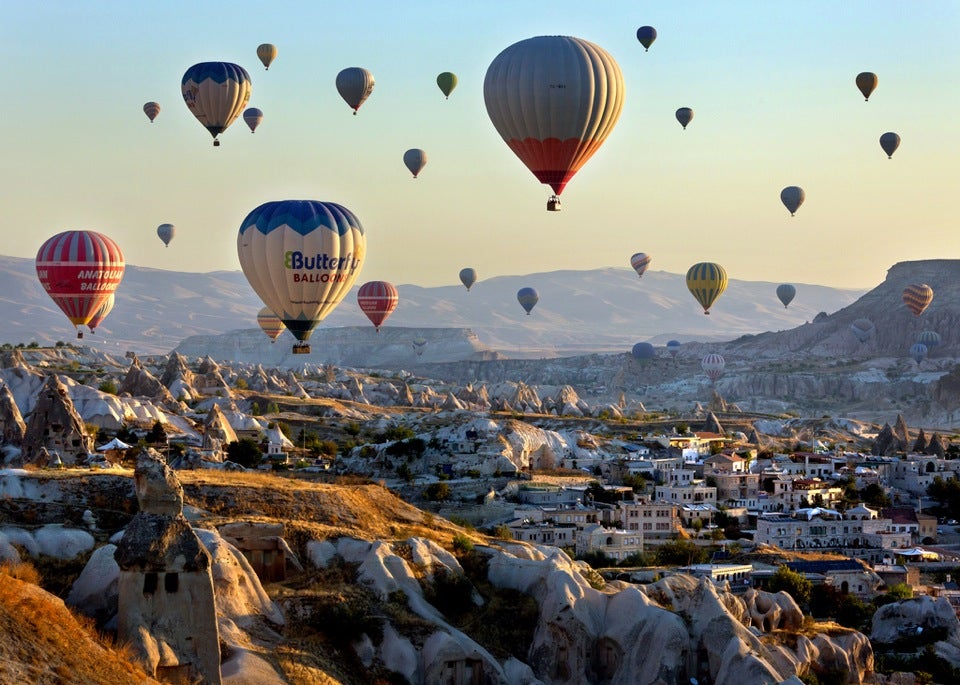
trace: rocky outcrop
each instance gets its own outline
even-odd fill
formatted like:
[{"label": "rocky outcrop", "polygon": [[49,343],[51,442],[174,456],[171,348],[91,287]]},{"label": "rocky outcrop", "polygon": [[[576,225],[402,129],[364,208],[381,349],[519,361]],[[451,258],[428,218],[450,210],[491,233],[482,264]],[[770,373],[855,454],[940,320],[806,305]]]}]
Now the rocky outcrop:
[{"label": "rocky outcrop", "polygon": [[960,636],[960,622],[947,598],[936,598],[923,595],[914,598],[885,605],[879,608],[873,616],[870,639],[880,643],[892,644],[905,638],[910,638],[938,629],[955,638]]},{"label": "rocky outcrop", "polygon": [[0,387],[0,434],[4,443],[19,446],[23,441],[26,431],[26,426],[12,393],[7,385],[3,383]]},{"label": "rocky outcrop", "polygon": [[711,432],[723,435],[725,431],[713,411],[709,411],[704,428],[705,432]]},{"label": "rocky outcrop", "polygon": [[939,434],[935,433],[926,448],[925,453],[929,455],[935,455],[941,458],[943,458],[945,454],[945,449]]},{"label": "rocky outcrop", "polygon": [[873,442],[871,450],[871,454],[878,456],[891,456],[897,453],[898,449],[898,442],[891,427],[887,422],[883,427]]},{"label": "rocky outcrop", "polygon": [[238,441],[237,435],[224,413],[217,404],[212,404],[204,422],[202,448],[218,452],[226,448],[229,443]]},{"label": "rocky outcrop", "polygon": [[176,403],[168,388],[163,384],[147,370],[143,368],[139,360],[135,357],[131,362],[130,367],[117,392],[135,397],[145,397],[173,407]]},{"label": "rocky outcrop", "polygon": [[56,375],[49,375],[41,389],[27,423],[22,446],[22,462],[28,464],[48,465],[39,461],[42,448],[50,453],[59,455],[64,465],[72,465],[85,462],[87,454],[93,450],[94,436],[88,435],[84,423],[75,409],[66,387]]}]

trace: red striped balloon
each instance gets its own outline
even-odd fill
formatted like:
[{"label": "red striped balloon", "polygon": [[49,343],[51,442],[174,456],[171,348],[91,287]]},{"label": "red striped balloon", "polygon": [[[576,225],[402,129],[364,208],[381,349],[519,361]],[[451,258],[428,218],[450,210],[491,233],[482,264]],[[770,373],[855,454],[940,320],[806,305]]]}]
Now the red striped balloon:
[{"label": "red striped balloon", "polygon": [[902,294],[903,301],[915,316],[920,316],[932,301],[934,293],[932,288],[928,285],[924,284],[913,284],[905,288]]},{"label": "red striped balloon", "polygon": [[375,326],[378,332],[383,323],[397,307],[399,299],[398,291],[391,283],[383,281],[374,281],[363,284],[358,290],[358,303],[361,309]]},{"label": "red striped balloon", "polygon": [[[38,278],[46,291],[75,326],[88,324],[114,293],[122,279],[125,267],[123,254],[118,245],[108,237],[97,232],[80,230],[60,233],[47,240],[40,248],[36,257],[36,269]],[[82,337],[82,333],[78,331],[78,337]]]}]

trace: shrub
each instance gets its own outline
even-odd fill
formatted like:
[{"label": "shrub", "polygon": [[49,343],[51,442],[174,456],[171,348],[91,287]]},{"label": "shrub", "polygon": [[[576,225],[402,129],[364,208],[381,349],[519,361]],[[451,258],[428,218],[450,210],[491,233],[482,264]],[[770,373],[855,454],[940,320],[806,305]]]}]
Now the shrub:
[{"label": "shrub", "polygon": [[449,499],[451,495],[451,490],[449,484],[442,482],[437,482],[429,485],[424,492],[424,498],[429,501],[445,501]]},{"label": "shrub", "polygon": [[474,547],[472,540],[461,532],[454,535],[452,543],[454,551],[458,555],[471,553],[473,551]]},{"label": "shrub", "polygon": [[771,592],[785,591],[800,605],[804,606],[808,604],[810,600],[812,587],[812,583],[804,577],[801,573],[790,570],[786,565],[781,565],[769,580],[768,589]]},{"label": "shrub", "polygon": [[424,598],[451,620],[457,621],[468,611],[473,607],[473,595],[474,589],[468,578],[463,574],[451,572],[446,567],[440,567],[434,573],[432,581],[424,587]]},{"label": "shrub", "polygon": [[100,383],[98,387],[99,391],[109,394],[116,395],[118,391],[117,384],[112,380],[108,379]]},{"label": "shrub", "polygon": [[258,465],[262,460],[263,454],[258,443],[254,440],[250,438],[244,438],[227,444],[227,459],[246,468],[252,468]]}]

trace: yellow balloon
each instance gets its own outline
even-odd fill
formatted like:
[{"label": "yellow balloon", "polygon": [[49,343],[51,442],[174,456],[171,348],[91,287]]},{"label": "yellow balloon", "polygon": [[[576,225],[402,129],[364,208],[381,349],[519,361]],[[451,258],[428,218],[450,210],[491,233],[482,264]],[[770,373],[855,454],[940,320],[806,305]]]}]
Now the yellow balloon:
[{"label": "yellow balloon", "polygon": [[686,277],[686,284],[691,293],[704,309],[704,314],[709,314],[709,309],[726,288],[728,280],[724,268],[717,263],[705,263],[694,264],[688,271]]}]

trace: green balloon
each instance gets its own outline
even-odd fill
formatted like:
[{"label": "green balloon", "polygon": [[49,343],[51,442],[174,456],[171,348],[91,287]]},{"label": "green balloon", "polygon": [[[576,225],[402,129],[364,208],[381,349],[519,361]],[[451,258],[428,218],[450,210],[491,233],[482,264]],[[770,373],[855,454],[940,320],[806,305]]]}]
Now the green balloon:
[{"label": "green balloon", "polygon": [[443,72],[436,77],[437,84],[440,89],[447,98],[455,88],[458,82],[457,76],[451,72]]}]

